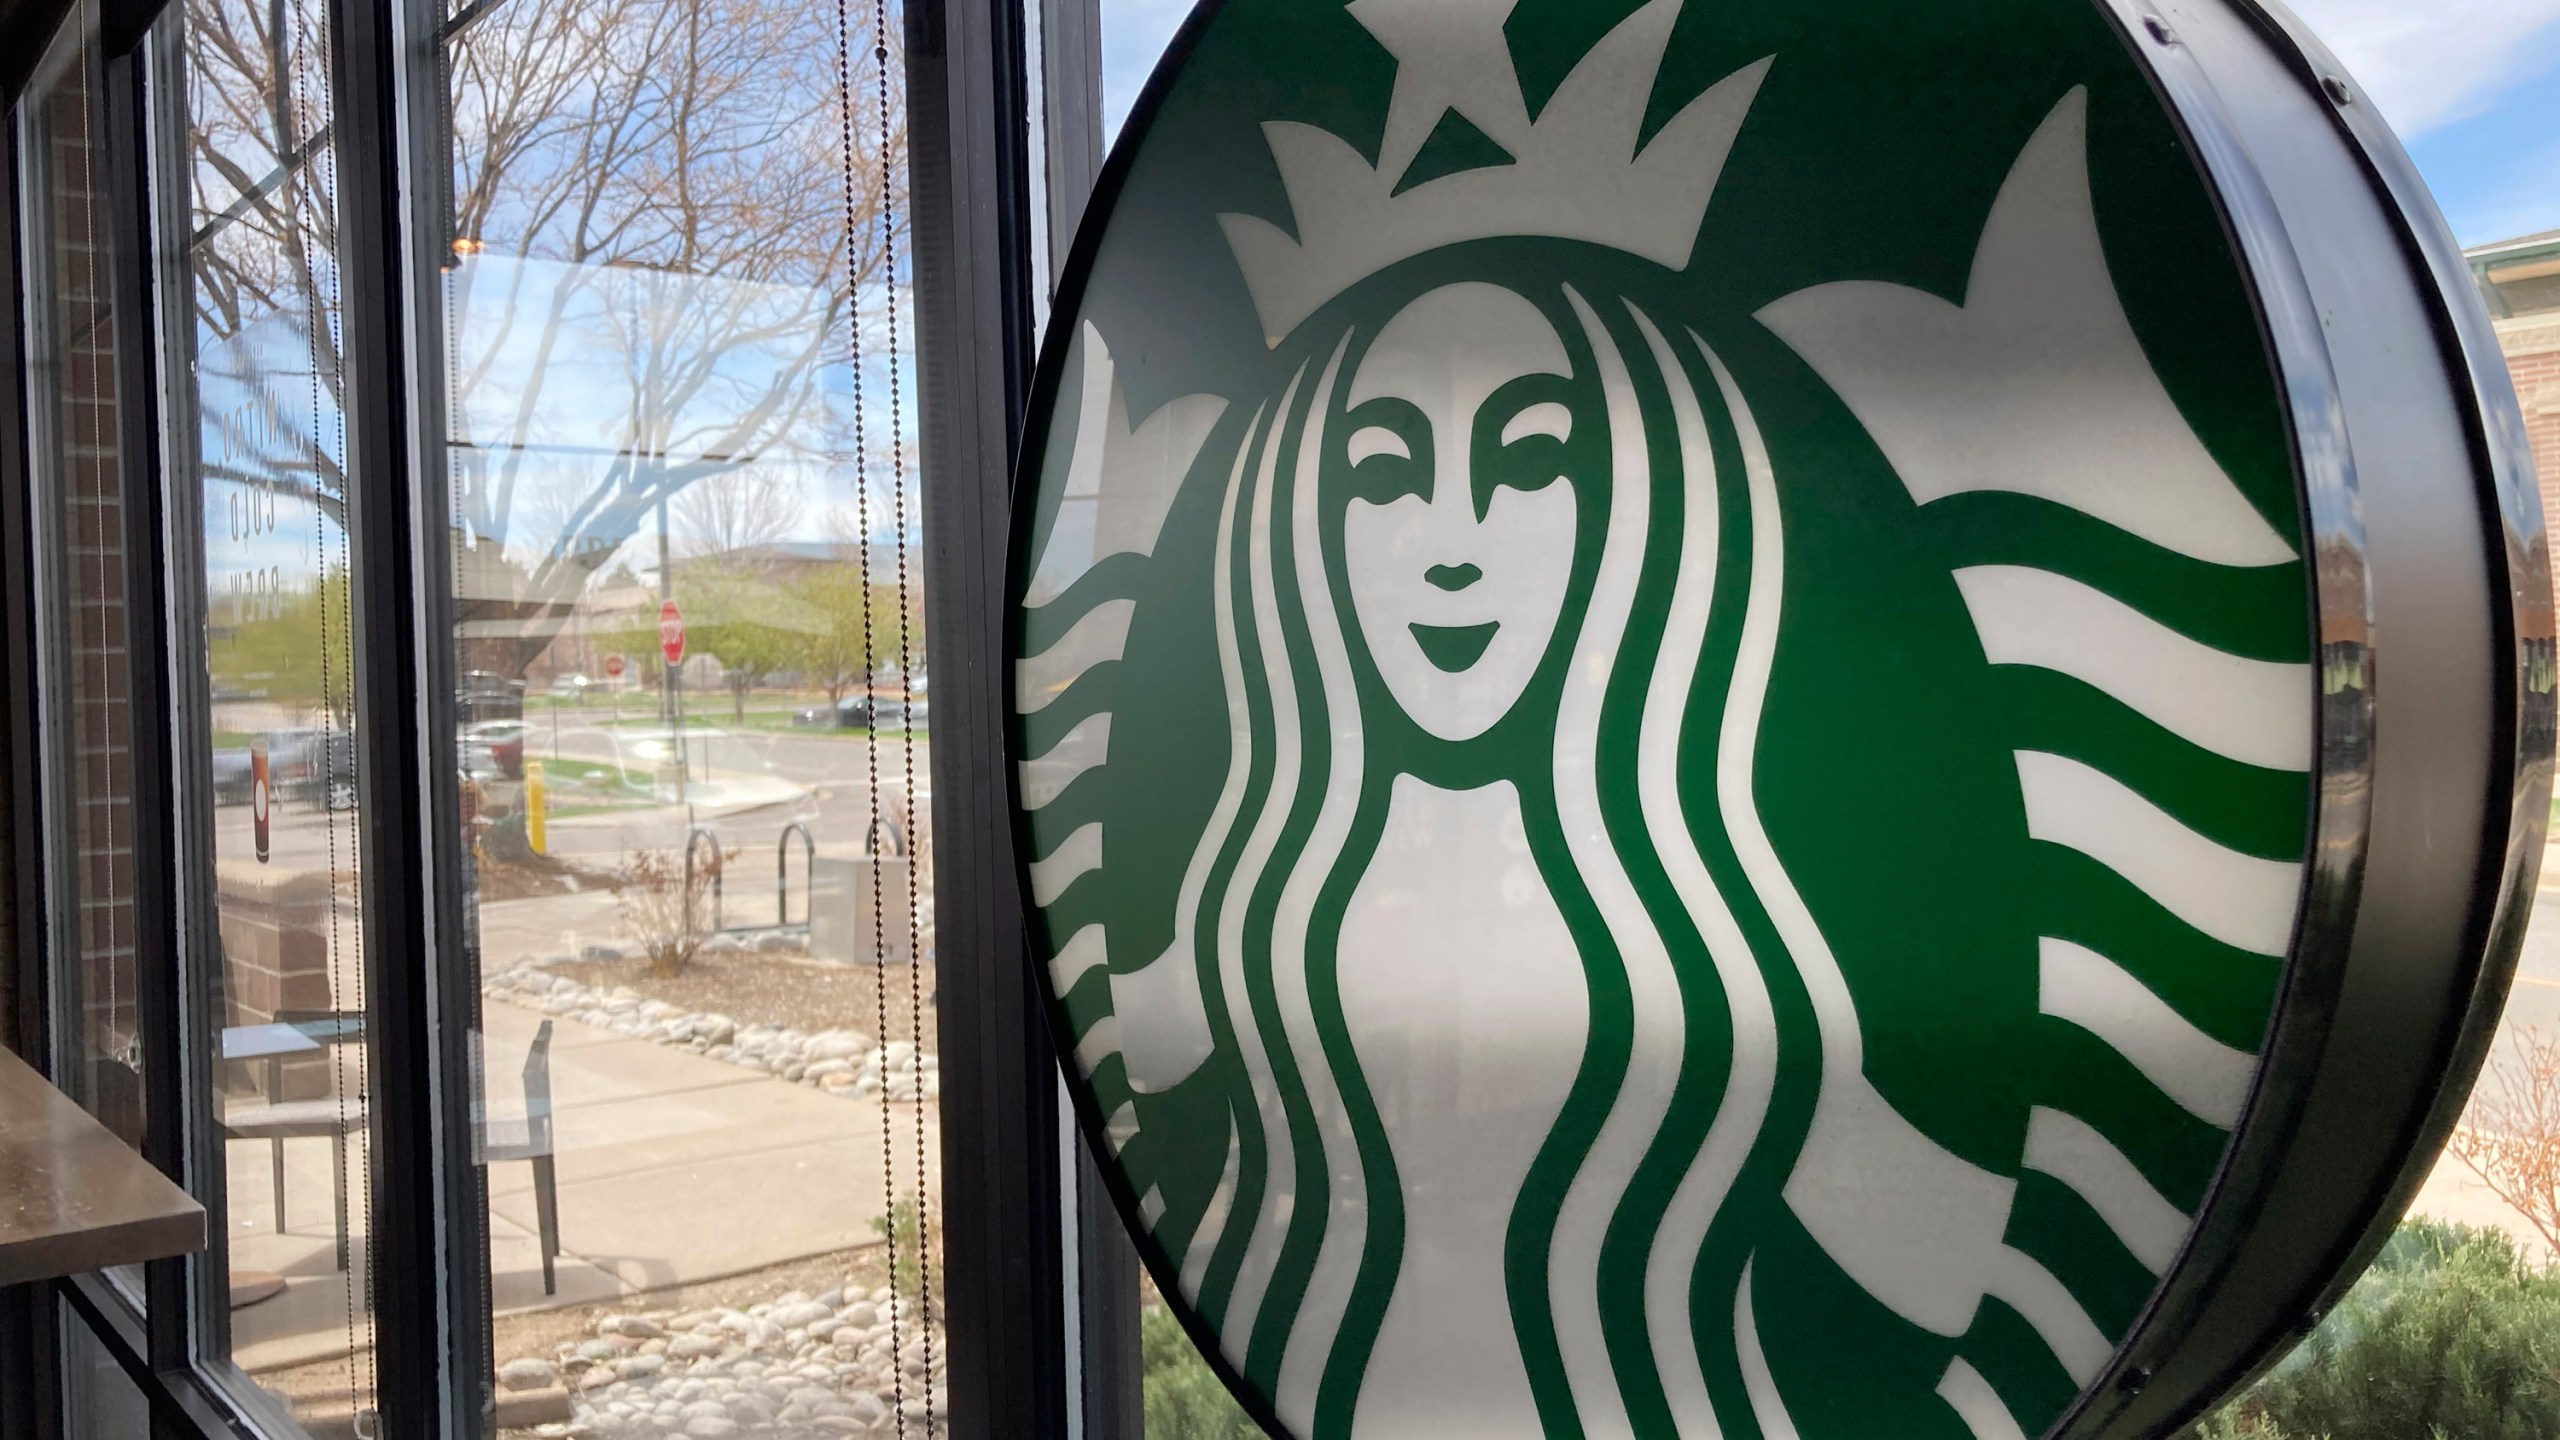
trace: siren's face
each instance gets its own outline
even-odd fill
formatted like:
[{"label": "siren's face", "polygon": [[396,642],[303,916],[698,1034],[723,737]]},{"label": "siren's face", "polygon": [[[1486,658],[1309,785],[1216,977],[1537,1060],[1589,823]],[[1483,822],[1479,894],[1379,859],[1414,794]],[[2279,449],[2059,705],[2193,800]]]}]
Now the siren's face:
[{"label": "siren's face", "polygon": [[1463,283],[1430,292],[1406,307],[1379,334],[1351,377],[1345,430],[1353,493],[1343,527],[1347,580],[1361,635],[1391,694],[1426,732],[1449,741],[1470,740],[1492,728],[1519,703],[1557,634],[1572,576],[1577,520],[1575,487],[1562,481],[1576,418],[1570,356],[1554,325],[1523,296],[1491,285]]}]

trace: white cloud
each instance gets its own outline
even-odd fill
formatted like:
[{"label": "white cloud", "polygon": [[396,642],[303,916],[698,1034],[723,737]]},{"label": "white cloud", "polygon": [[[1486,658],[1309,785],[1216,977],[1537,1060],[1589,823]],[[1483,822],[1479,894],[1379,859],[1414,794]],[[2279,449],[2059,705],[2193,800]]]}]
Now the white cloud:
[{"label": "white cloud", "polygon": [[2295,9],[2336,53],[2352,75],[2404,137],[2412,137],[2479,112],[2510,86],[2527,78],[2551,60],[2560,0],[2294,0]]}]

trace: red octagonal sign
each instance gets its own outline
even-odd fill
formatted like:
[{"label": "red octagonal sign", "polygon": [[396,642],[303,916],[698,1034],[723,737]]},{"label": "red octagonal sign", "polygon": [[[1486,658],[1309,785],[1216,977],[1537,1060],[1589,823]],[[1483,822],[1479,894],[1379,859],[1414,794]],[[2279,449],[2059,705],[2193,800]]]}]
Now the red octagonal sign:
[{"label": "red octagonal sign", "polygon": [[673,600],[669,599],[662,604],[659,622],[659,630],[662,650],[670,666],[681,665],[686,648],[686,633],[681,611]]}]

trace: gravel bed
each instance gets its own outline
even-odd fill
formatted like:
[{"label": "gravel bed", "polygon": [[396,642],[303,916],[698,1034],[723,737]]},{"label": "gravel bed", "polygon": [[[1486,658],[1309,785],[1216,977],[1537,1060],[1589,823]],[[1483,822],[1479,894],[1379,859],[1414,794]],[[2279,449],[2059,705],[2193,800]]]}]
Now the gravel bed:
[{"label": "gravel bed", "polygon": [[881,1044],[860,1031],[842,1027],[811,1032],[785,1026],[743,1024],[730,1014],[687,1010],[665,1000],[648,998],[628,986],[598,987],[537,962],[524,962],[483,979],[488,995],[619,1034],[690,1051],[705,1058],[763,1071],[785,1081],[852,1098],[884,1096],[893,1101],[933,1100],[939,1096],[939,1058],[904,1040]]},{"label": "gravel bed", "polygon": [[676,1314],[609,1313],[596,1321],[594,1338],[559,1344],[550,1358],[523,1356],[500,1365],[497,1378],[505,1391],[534,1391],[563,1385],[571,1396],[573,1419],[534,1427],[534,1436],[709,1440],[725,1437],[780,1437],[784,1440],[836,1440],[848,1436],[939,1440],[948,1403],[942,1336],[911,1295],[894,1301],[888,1288],[845,1287],[813,1296],[797,1290],[747,1308],[713,1307]]}]

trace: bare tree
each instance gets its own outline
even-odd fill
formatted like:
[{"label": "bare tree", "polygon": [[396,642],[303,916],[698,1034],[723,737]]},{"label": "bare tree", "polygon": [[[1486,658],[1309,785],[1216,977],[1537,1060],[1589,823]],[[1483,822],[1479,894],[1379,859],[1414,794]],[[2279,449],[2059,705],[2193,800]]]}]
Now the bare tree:
[{"label": "bare tree", "polygon": [[[456,351],[450,384],[457,548],[504,551],[506,562],[473,569],[493,582],[463,596],[461,620],[493,642],[485,667],[516,674],[548,641],[591,577],[676,500],[714,481],[723,487],[686,506],[721,546],[773,530],[772,469],[827,464],[846,397],[821,382],[858,344],[850,316],[857,295],[878,310],[891,258],[903,241],[902,166],[881,162],[905,150],[897,36],[851,36],[851,92],[838,91],[833,13],[783,0],[579,0],[536,7],[508,0],[451,45],[457,261],[447,297]],[[573,473],[581,500],[554,531],[527,537],[514,508],[527,479],[546,470]],[[886,47],[892,104],[880,115],[874,41]]]},{"label": "bare tree", "polygon": [[693,485],[674,502],[674,518],[688,556],[716,560],[731,570],[752,569],[751,552],[779,543],[802,522],[808,491],[795,474],[759,465],[709,477]]},{"label": "bare tree", "polygon": [[302,4],[270,5],[241,0],[196,0],[184,28],[193,224],[187,245],[194,278],[198,392],[205,410],[200,459],[205,480],[252,493],[271,521],[277,498],[298,499],[342,520],[342,451],[331,419],[342,411],[344,368],[336,341],[336,227],[322,34]]},{"label": "bare tree", "polygon": [[2554,1253],[2560,1253],[2560,1036],[2532,1026],[2514,1037],[2514,1053],[2494,1062],[2448,1146],[2449,1151],[2530,1224]]},{"label": "bare tree", "polygon": [[[845,35],[851,87],[840,91],[835,13],[789,0],[468,0],[444,25],[449,161],[427,163],[449,179],[450,258],[440,296],[423,287],[442,320],[458,624],[468,667],[517,676],[554,639],[590,581],[697,486],[734,487],[686,505],[688,520],[725,513],[731,537],[770,503],[729,504],[774,482],[746,477],[859,469],[840,456],[858,349],[877,345],[891,262],[905,245],[903,62],[897,33]],[[186,33],[197,232],[193,244],[199,347],[209,368],[206,476],[305,498],[334,514],[346,489],[335,434],[343,383],[320,8],[310,0],[192,0]]]}]

